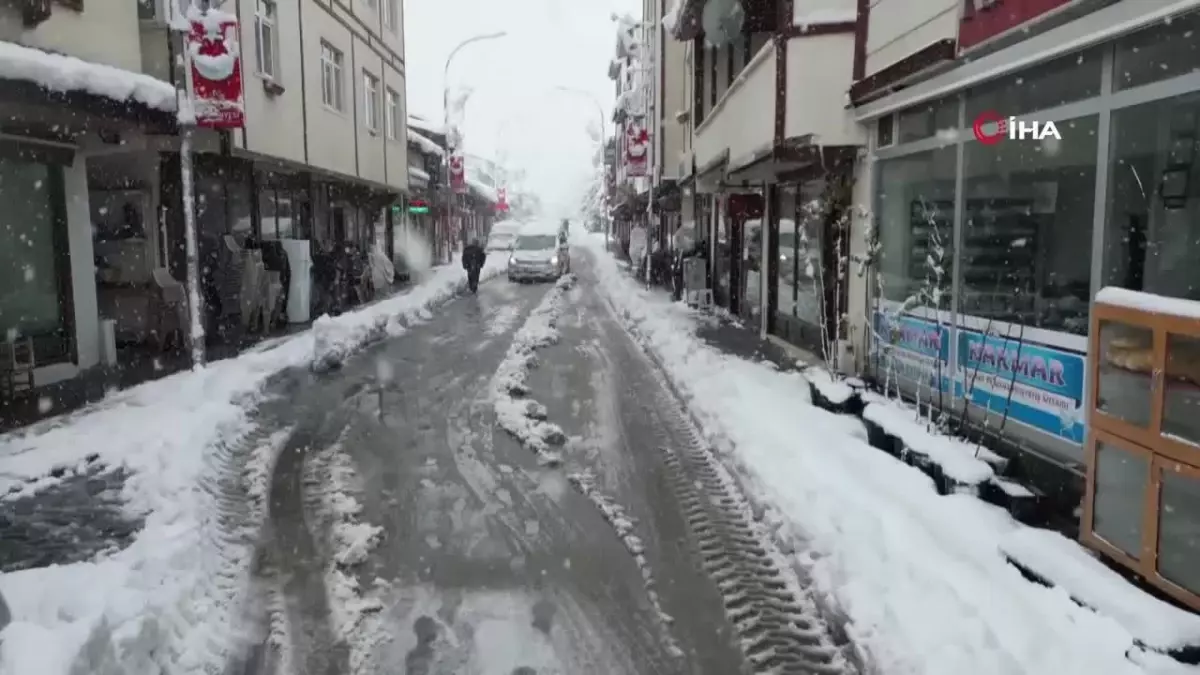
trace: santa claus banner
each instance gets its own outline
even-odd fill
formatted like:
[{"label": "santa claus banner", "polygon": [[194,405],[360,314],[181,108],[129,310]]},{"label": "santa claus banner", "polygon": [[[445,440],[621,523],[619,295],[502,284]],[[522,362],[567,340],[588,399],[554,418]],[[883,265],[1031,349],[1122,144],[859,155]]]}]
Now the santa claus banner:
[{"label": "santa claus banner", "polygon": [[454,193],[459,194],[463,194],[468,191],[465,176],[464,158],[460,155],[453,155],[448,159],[448,164],[450,185]]},{"label": "santa claus banner", "polygon": [[244,124],[243,87],[238,24],[236,15],[218,10],[202,11],[192,6],[186,14],[191,27],[186,39],[187,78],[188,94],[195,116],[197,126],[219,129],[243,128]]},{"label": "santa claus banner", "polygon": [[497,197],[496,210],[500,212],[505,212],[509,210],[509,207],[507,197],[507,193],[505,188],[497,188]]},{"label": "santa claus banner", "polygon": [[632,177],[647,176],[649,145],[649,134],[642,120],[634,118],[627,123],[625,129],[625,153],[626,175]]}]

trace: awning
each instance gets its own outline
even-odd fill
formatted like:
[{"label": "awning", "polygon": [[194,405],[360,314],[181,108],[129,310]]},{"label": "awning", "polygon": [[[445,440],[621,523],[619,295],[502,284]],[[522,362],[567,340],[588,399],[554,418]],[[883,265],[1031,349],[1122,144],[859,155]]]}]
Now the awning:
[{"label": "awning", "polygon": [[46,105],[78,111],[95,116],[132,122],[150,127],[161,133],[172,133],[177,127],[177,91],[171,84],[146,75],[6,42],[0,42],[0,101]]},{"label": "awning", "polygon": [[810,134],[786,139],[782,143],[769,146],[731,162],[723,183],[725,187],[745,187],[764,182],[800,182],[843,168],[847,163],[852,167],[859,148],[852,145],[824,146],[814,143],[814,137]]}]

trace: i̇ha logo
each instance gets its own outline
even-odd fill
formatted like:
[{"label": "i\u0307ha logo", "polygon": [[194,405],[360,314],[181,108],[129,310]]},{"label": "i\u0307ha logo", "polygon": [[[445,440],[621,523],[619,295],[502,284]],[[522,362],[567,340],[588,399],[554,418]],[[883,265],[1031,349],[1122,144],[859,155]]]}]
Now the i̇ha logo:
[{"label": "i\u0307ha logo", "polygon": [[994,145],[1005,139],[1014,140],[1024,140],[1029,139],[1041,141],[1052,138],[1058,140],[1062,140],[1060,133],[1053,121],[1043,123],[1035,120],[1017,120],[1015,116],[1004,117],[993,111],[985,111],[976,118],[973,124],[973,132],[976,139],[984,145]]}]

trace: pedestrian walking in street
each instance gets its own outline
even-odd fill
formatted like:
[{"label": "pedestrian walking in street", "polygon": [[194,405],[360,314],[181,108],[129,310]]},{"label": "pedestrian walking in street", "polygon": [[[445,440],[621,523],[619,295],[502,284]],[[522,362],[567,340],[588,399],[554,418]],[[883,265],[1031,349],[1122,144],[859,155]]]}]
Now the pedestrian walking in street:
[{"label": "pedestrian walking in street", "polygon": [[476,294],[481,270],[484,265],[486,258],[486,252],[476,237],[464,248],[462,256],[462,264],[468,275],[468,285],[471,292]]}]

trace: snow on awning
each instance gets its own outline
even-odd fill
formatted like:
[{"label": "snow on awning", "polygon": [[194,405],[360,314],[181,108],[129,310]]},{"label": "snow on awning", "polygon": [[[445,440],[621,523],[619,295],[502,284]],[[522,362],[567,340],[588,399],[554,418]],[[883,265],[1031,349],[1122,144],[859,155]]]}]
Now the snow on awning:
[{"label": "snow on awning", "polygon": [[51,53],[7,42],[0,42],[0,78],[33,83],[48,91],[63,93],[81,92],[107,98],[119,102],[132,102],[165,112],[175,112],[177,108],[177,92],[171,84],[143,74],[128,71],[106,65],[88,62],[75,57]]},{"label": "snow on awning", "polygon": [[420,182],[427,184],[430,182],[431,178],[429,174],[420,168],[410,165],[408,167],[408,172],[411,184],[413,178]]},{"label": "snow on awning", "polygon": [[418,133],[411,128],[407,128],[407,137],[408,141],[415,143],[423,153],[430,154],[440,157],[444,157],[444,152],[441,146],[430,139]]},{"label": "snow on awning", "polygon": [[476,195],[494,204],[499,202],[498,195],[495,190],[473,178],[469,176],[465,179],[468,186],[472,192],[476,193]]}]

